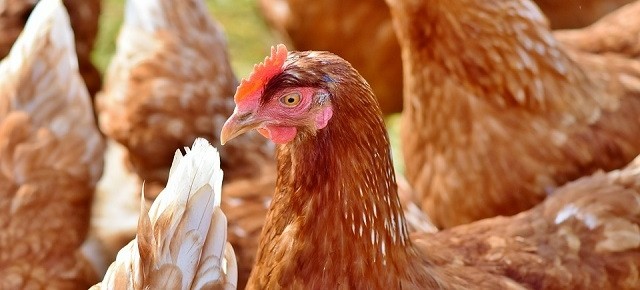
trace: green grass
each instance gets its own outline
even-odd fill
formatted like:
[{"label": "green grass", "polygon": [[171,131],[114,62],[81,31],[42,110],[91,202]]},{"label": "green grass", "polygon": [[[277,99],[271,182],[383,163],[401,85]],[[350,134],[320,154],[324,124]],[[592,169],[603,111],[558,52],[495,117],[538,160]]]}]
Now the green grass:
[{"label": "green grass", "polygon": [[[274,40],[260,15],[256,0],[207,0],[206,3],[213,18],[221,23],[227,36],[232,65],[239,78],[249,74],[254,64],[260,61],[269,53],[269,47],[273,44]],[[115,50],[115,40],[118,34],[123,18],[124,0],[103,0],[102,14],[100,20],[100,29],[92,57],[99,70],[104,72]]]},{"label": "green grass", "polygon": [[94,49],[92,55],[93,61],[100,71],[104,72],[115,50],[115,42],[123,17],[124,0],[103,0],[102,14],[100,15],[99,30]]},{"label": "green grass", "polygon": [[386,125],[389,135],[390,140],[393,159],[394,166],[397,172],[404,175],[404,165],[401,153],[399,134],[400,118],[401,114],[394,114],[385,118]]}]

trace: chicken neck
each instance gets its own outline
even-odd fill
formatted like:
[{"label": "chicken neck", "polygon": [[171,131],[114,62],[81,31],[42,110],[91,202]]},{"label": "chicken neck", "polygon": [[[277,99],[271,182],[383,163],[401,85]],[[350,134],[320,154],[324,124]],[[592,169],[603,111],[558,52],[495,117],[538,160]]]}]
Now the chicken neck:
[{"label": "chicken neck", "polygon": [[[295,140],[278,148],[278,172],[277,187],[262,235],[258,255],[257,266],[252,274],[252,280],[269,275],[278,280],[281,286],[286,286],[288,281],[304,281],[305,286],[334,285],[346,285],[350,288],[371,289],[397,288],[413,253],[398,195],[387,135],[378,105],[369,89],[357,81],[349,81],[334,88],[338,91],[332,93],[332,103],[334,114],[327,127],[312,134],[308,133],[299,134]],[[270,267],[270,263],[284,267],[279,272]],[[268,259],[280,259],[275,262]]]}]

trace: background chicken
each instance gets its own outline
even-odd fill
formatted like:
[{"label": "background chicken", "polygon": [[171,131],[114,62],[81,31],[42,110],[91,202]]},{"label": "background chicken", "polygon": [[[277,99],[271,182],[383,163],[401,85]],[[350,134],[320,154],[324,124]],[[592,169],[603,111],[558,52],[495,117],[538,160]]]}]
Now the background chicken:
[{"label": "background chicken", "polygon": [[[93,48],[98,28],[98,21],[101,8],[101,0],[63,0],[64,4],[69,12],[72,26],[74,31],[80,72],[92,97],[100,88],[101,82],[101,76],[90,60],[90,55]],[[22,30],[29,15],[38,1],[34,0],[5,0],[0,3],[0,58],[6,57],[12,45]]]},{"label": "background chicken", "polygon": [[[232,96],[237,82],[230,67],[224,37],[221,30],[210,17],[201,1],[193,0],[182,3],[170,0],[147,1],[131,0],[127,2],[125,21],[120,33],[117,50],[107,72],[104,90],[98,96],[98,107],[101,127],[108,136],[125,145],[128,151],[128,157],[133,169],[146,182],[166,183],[171,154],[175,149],[191,143],[197,136],[205,136],[215,141],[218,137],[215,128],[221,127],[225,117],[233,110]],[[228,179],[257,176],[259,172],[256,167],[268,161],[272,155],[273,147],[263,140],[251,136],[221,151],[223,168]]]},{"label": "background chicken", "polygon": [[60,0],[41,0],[29,18],[24,30],[9,54],[0,64],[0,162],[0,275],[0,289],[38,289],[42,288],[71,289],[87,288],[98,280],[99,274],[99,256],[94,256],[93,243],[85,241],[89,222],[91,201],[95,185],[102,173],[104,144],[95,122],[88,93],[79,73],[72,32],[67,14]]},{"label": "background chicken", "polygon": [[[261,8],[267,22],[284,40],[299,50],[310,50],[331,51],[345,58],[358,69],[372,87],[381,105],[382,111],[387,114],[402,111],[402,63],[399,52],[399,48],[391,20],[390,12],[385,6],[384,0],[368,0],[364,1],[350,0],[323,0],[319,1],[287,0],[260,0]],[[537,2],[549,18],[553,28],[570,28],[586,26],[617,7],[633,1],[631,0],[571,0],[567,1],[537,0]]]},{"label": "background chicken", "polygon": [[184,156],[177,149],[171,168],[167,186],[158,196],[149,210],[141,212],[137,237],[119,252],[117,259],[110,267],[103,281],[91,289],[236,289],[237,267],[233,249],[226,241],[227,222],[224,214],[220,208],[222,177],[218,152],[205,139],[196,139],[191,149],[187,148]]},{"label": "background chicken", "polygon": [[[219,144],[219,131],[226,117],[232,113],[233,106],[232,96],[238,83],[231,69],[226,49],[226,41],[220,28],[209,15],[201,0],[156,0],[150,1],[128,0],[125,9],[125,19],[118,40],[116,53],[107,71],[104,90],[97,95],[97,106],[101,128],[107,135],[123,145],[127,151],[127,159],[133,169],[145,183],[147,197],[153,199],[167,179],[172,155],[175,150],[192,143],[196,137],[205,137],[214,144]],[[229,239],[238,255],[239,265],[239,286],[242,287],[251,268],[258,237],[275,184],[273,146],[267,141],[252,134],[221,149],[222,167],[225,173],[222,207],[229,219]]]},{"label": "background chicken", "polygon": [[[421,196],[422,207],[432,218],[436,225],[447,227],[498,215],[511,215],[535,205],[557,186],[600,169],[609,170],[622,167],[640,153],[640,84],[640,62],[618,55],[597,55],[563,49],[545,26],[545,19],[532,2],[515,0],[495,5],[485,1],[463,0],[426,5],[411,1],[394,1],[390,3],[401,45],[405,72],[405,109],[403,113],[402,142],[407,180]],[[459,15],[454,19],[446,15]],[[478,40],[469,44],[468,39]]]},{"label": "background chicken", "polygon": [[235,97],[236,108],[222,129],[221,140],[225,142],[250,130],[257,129],[277,143],[278,175],[276,190],[261,239],[256,266],[249,281],[249,289],[308,289],[327,288],[364,289],[637,289],[640,285],[638,270],[640,263],[640,157],[625,169],[605,174],[599,173],[563,186],[538,207],[513,217],[494,218],[432,234],[408,233],[396,189],[388,139],[377,102],[367,83],[346,61],[331,53],[311,51],[287,53],[285,46],[279,46],[263,64],[258,65],[250,77],[240,85]]}]

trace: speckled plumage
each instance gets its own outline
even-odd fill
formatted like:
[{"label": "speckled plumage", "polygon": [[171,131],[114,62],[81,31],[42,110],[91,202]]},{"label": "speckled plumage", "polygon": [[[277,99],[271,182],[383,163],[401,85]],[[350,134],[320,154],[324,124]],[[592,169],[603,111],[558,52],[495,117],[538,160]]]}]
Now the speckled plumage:
[{"label": "speckled plumage", "polygon": [[546,20],[531,1],[477,1],[473,0],[433,1],[428,5],[411,0],[389,0],[403,52],[405,79],[405,110],[403,114],[402,138],[407,180],[421,196],[422,207],[439,227],[447,227],[498,215],[511,215],[531,207],[541,201],[558,186],[599,169],[610,170],[622,167],[640,153],[640,81],[640,63],[621,56],[593,55],[566,49],[558,43],[547,27]]},{"label": "speckled plumage", "polygon": [[[104,90],[97,97],[100,125],[107,135],[125,145],[129,151],[129,159],[134,169],[145,181],[165,183],[173,150],[191,143],[199,135],[216,141],[219,137],[217,128],[221,127],[225,117],[233,110],[233,96],[237,81],[231,69],[226,48],[226,41],[218,25],[211,19],[203,2],[198,0],[182,1],[158,0],[150,2],[127,0],[125,20],[119,36],[116,53],[107,73]],[[251,176],[256,174],[250,170],[233,164],[249,164],[270,156],[268,143],[262,139],[252,140],[249,135],[244,141],[243,148],[253,148],[248,152],[227,154],[227,150],[235,153],[236,145],[222,148],[223,166],[229,178]]]},{"label": "speckled plumage", "polygon": [[[82,76],[91,96],[92,96],[100,89],[101,83],[101,75],[92,63],[90,58],[98,30],[98,22],[101,9],[101,0],[62,0],[70,15],[70,21],[74,32],[76,47],[76,53],[78,58],[79,70]],[[0,4],[0,58],[5,57],[8,53],[14,42],[23,28],[27,19],[37,2],[36,0],[3,0]]]},{"label": "speckled plumage", "polygon": [[104,143],[96,125],[87,90],[80,75],[69,18],[60,0],[41,0],[34,10],[23,31],[9,54],[0,64],[0,166],[0,278],[0,289],[77,289],[86,288],[96,282],[101,274],[93,263],[101,259],[85,240],[89,226],[91,202],[96,183],[102,174]]},{"label": "speckled plumage", "polygon": [[291,88],[311,88],[329,93],[328,101],[334,112],[326,127],[321,129],[302,127],[293,141],[278,147],[278,174],[277,187],[260,243],[257,262],[248,285],[249,289],[582,289],[636,289],[640,284],[640,158],[624,169],[605,174],[601,172],[570,183],[558,189],[544,202],[533,209],[512,217],[494,218],[434,233],[408,233],[399,200],[390,156],[389,143],[380,111],[368,85],[346,61],[332,54],[324,52],[291,52],[282,73],[270,80],[261,96],[264,104]]}]

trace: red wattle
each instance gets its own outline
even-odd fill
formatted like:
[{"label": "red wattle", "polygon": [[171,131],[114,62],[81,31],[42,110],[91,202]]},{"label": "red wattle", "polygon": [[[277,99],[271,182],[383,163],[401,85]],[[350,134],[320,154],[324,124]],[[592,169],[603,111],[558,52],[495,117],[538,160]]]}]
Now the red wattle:
[{"label": "red wattle", "polygon": [[293,140],[297,133],[297,129],[294,127],[269,126],[268,126],[264,127],[257,130],[257,131],[266,138],[271,140],[277,144],[284,144],[289,142]]}]

